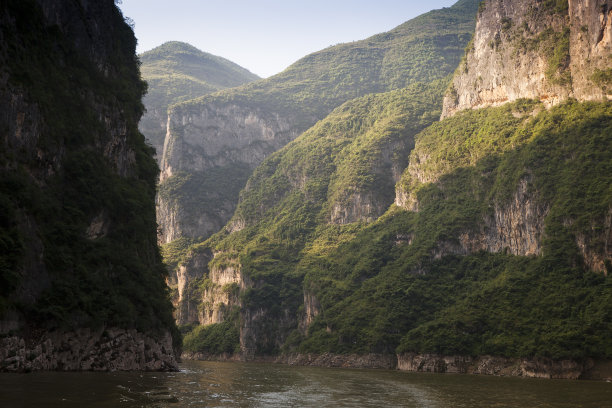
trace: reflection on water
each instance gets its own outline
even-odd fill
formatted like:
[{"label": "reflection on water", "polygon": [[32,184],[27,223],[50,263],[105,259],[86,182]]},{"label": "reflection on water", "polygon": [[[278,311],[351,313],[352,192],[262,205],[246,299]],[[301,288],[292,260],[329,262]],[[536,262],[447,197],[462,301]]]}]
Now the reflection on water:
[{"label": "reflection on water", "polygon": [[178,373],[60,373],[0,374],[0,407],[247,407],[418,407],[422,408],[473,407],[559,407],[612,408],[612,384],[600,382],[545,380],[478,376],[406,373],[394,371],[362,370],[347,370],[248,363],[185,362]]}]

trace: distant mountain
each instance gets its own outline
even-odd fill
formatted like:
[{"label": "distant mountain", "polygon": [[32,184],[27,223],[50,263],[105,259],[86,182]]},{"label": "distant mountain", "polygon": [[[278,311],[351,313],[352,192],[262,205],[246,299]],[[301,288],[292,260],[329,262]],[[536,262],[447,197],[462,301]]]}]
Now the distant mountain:
[{"label": "distant mountain", "polygon": [[158,160],[161,158],[166,131],[167,115],[167,109],[171,105],[218,91],[222,89],[234,87],[259,79],[259,77],[229,60],[204,52],[186,43],[173,41],[164,44],[140,55],[141,64],[141,74],[148,84],[148,92],[143,100],[147,110],[140,123],[140,129],[152,146],[156,148]]}]

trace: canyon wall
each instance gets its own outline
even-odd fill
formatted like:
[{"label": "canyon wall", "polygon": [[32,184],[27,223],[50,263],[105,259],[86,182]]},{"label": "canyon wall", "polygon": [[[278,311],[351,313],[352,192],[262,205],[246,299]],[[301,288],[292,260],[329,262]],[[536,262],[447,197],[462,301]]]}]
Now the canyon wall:
[{"label": "canyon wall", "polygon": [[147,86],[140,79],[135,51],[136,41],[133,33],[113,1],[86,1],[24,0],[0,5],[0,121],[2,152],[0,158],[1,235],[3,244],[0,259],[0,333],[3,337],[0,371],[124,369],[176,370],[173,340],[176,328],[171,318],[171,304],[165,299],[164,271],[156,241],[154,204],[156,165],[136,126],[143,110],[141,98]]},{"label": "canyon wall", "polygon": [[609,86],[610,66],[610,56],[612,49],[612,4],[605,0],[540,1],[524,0],[516,1],[491,0],[482,3],[479,13],[474,37],[468,48],[464,61],[459,66],[449,92],[445,98],[442,119],[462,110],[496,106],[522,98],[541,100],[548,107],[570,98],[574,98],[580,101],[612,99],[612,91]]}]

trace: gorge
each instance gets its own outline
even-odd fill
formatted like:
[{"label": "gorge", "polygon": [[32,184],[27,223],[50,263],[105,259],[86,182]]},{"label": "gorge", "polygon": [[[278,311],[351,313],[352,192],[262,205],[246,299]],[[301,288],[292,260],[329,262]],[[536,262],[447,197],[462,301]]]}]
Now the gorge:
[{"label": "gorge", "polygon": [[273,77],[262,79],[232,62],[174,40],[136,57],[134,32],[113,1],[22,0],[0,3],[0,107],[3,148],[0,155],[0,371],[74,370],[176,370],[178,353],[185,359],[275,362],[289,365],[343,367],[573,379],[612,378],[612,6],[608,0],[460,0],[451,7],[434,10],[367,39],[329,47],[306,56]]},{"label": "gorge", "polygon": [[[562,378],[586,378],[608,359],[606,340],[610,311],[609,275],[611,254],[610,137],[610,8],[605,1],[493,1],[462,1],[447,9],[433,11],[364,42],[333,47],[307,57],[275,77],[180,104],[170,110],[161,177],[164,200],[175,200],[172,221],[160,223],[175,232],[163,247],[173,271],[169,282],[174,288],[175,317],[186,333],[186,357],[276,361],[333,366],[390,367],[418,371],[501,373]],[[347,52],[363,64],[358,69],[337,63],[338,71],[354,69],[369,78],[363,91],[344,81],[334,88],[350,90],[343,99],[326,100],[327,73],[307,82],[323,96],[319,105],[310,102],[291,112],[292,98],[309,98],[297,81],[307,77],[309,66],[321,58],[338,61]],[[198,200],[185,199],[197,184],[195,173],[214,177],[237,192],[218,201],[220,188],[209,182]],[[358,58],[373,53],[366,61],[376,61],[379,47],[388,50],[378,77]],[[206,228],[186,233],[180,222],[195,219]],[[243,168],[242,180],[223,170]],[[286,103],[269,107],[271,93]],[[210,228],[213,210],[225,213]]]}]

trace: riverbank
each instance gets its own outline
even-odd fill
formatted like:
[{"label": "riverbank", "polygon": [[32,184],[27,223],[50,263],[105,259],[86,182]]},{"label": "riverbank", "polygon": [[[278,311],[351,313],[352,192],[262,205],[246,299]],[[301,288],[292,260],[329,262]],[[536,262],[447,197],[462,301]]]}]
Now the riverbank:
[{"label": "riverbank", "polygon": [[600,361],[592,359],[576,360],[555,360],[544,358],[509,358],[494,356],[445,356],[433,354],[422,354],[408,353],[399,355],[381,354],[368,354],[364,355],[350,354],[345,355],[328,353],[318,354],[293,354],[277,356],[257,356],[248,358],[239,354],[233,354],[213,355],[205,353],[186,353],[182,354],[181,358],[186,360],[239,362],[259,362],[283,364],[295,366],[309,366],[339,368],[383,369],[396,369],[402,371],[415,372],[447,373],[556,379],[580,379],[612,381],[612,361]]}]

